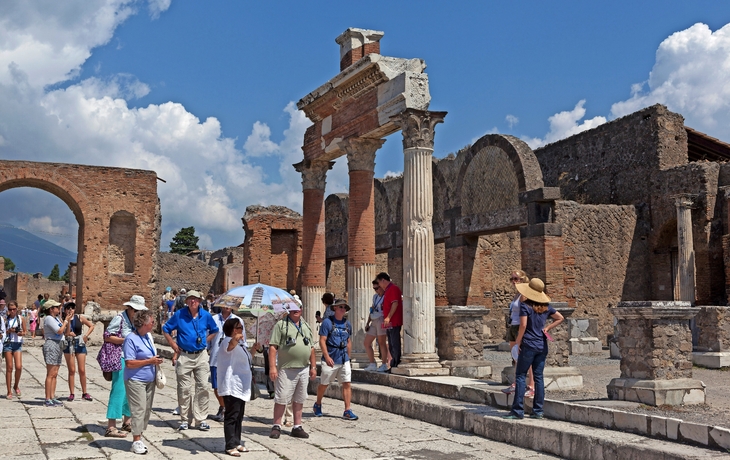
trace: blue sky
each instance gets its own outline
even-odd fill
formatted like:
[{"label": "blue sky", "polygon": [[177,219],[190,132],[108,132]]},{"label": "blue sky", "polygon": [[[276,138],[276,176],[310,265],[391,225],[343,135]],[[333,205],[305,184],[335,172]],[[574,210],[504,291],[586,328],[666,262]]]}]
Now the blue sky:
[{"label": "blue sky", "polygon": [[[11,102],[0,105],[0,158],[92,164],[153,169],[168,183],[159,185],[163,216],[163,251],[178,228],[195,224],[203,246],[213,249],[243,242],[240,218],[249,204],[282,204],[301,211],[300,178],[290,165],[301,156],[302,133],[309,123],[293,106],[296,101],[338,73],[339,51],[334,39],[349,26],[382,30],[381,54],[427,61],[433,110],[449,111],[446,122],[437,127],[435,156],[446,156],[491,131],[516,135],[535,148],[659,101],[684,115],[690,126],[730,142],[730,25],[730,3],[718,1],[606,2],[369,2],[365,5],[310,2],[71,0],[50,7],[41,1],[9,0],[0,6],[0,72],[0,100]],[[0,194],[6,221],[75,250],[75,220],[67,207],[52,195],[31,189],[15,189]],[[376,177],[402,171],[401,138],[391,136],[377,155]],[[328,193],[347,191],[347,168],[342,159],[328,177]]]}]

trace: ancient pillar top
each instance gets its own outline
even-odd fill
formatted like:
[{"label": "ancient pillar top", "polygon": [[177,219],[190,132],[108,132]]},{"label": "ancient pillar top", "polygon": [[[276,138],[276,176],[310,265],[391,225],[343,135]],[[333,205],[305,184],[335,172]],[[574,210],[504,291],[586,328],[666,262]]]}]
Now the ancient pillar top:
[{"label": "ancient pillar top", "polygon": [[343,70],[368,54],[380,54],[380,39],[384,36],[384,32],[374,30],[355,28],[349,28],[340,35],[334,40],[340,45],[340,70]]},{"label": "ancient pillar top", "polygon": [[611,308],[611,311],[616,318],[621,319],[662,319],[687,320],[693,318],[701,309],[692,306],[690,301],[627,301],[625,302],[619,302],[616,308]]}]

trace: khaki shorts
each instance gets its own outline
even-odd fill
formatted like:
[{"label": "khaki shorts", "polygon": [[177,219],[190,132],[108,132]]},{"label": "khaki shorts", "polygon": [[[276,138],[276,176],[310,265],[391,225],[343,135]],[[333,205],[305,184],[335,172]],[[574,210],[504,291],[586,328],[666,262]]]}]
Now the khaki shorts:
[{"label": "khaki shorts", "polygon": [[307,399],[307,390],[309,379],[309,366],[302,369],[279,369],[278,376],[275,385],[275,396],[274,400],[276,404],[287,405],[292,402],[297,403],[304,403]]},{"label": "khaki shorts", "polygon": [[519,325],[510,325],[507,330],[507,341],[510,342],[515,342],[517,338],[519,331]]},{"label": "khaki shorts", "polygon": [[336,364],[332,367],[330,367],[322,360],[321,368],[320,385],[328,385],[334,382],[335,378],[340,383],[351,383],[351,365],[349,360],[343,364]]},{"label": "khaki shorts", "polygon": [[382,327],[383,321],[383,317],[371,320],[370,326],[366,334],[366,335],[371,336],[386,336],[386,330]]}]

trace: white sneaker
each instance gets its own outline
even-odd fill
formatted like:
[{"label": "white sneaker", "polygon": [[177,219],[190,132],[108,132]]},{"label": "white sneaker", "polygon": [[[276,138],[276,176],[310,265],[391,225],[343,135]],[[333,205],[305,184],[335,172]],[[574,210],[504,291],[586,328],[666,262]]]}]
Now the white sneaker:
[{"label": "white sneaker", "polygon": [[385,363],[381,364],[377,369],[377,372],[387,372],[389,368],[387,364]]},{"label": "white sneaker", "polygon": [[135,453],[136,454],[145,454],[149,451],[141,440],[139,441],[134,441],[132,444],[131,448],[131,452]]},{"label": "white sneaker", "polygon": [[173,410],[172,415],[179,415],[180,413],[180,407],[178,406]]},{"label": "white sneaker", "polygon": [[370,364],[362,370],[367,371],[376,371],[377,369],[377,365],[374,363],[370,363]]}]

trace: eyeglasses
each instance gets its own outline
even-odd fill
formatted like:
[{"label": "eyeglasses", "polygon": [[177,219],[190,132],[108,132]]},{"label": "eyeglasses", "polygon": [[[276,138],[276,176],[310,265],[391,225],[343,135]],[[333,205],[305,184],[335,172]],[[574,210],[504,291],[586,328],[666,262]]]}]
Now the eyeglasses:
[{"label": "eyeglasses", "polygon": [[379,286],[373,286],[373,289],[377,291],[379,288]]},{"label": "eyeglasses", "polygon": [[346,307],[344,306],[336,306],[336,308],[342,309],[346,309]]},{"label": "eyeglasses", "polygon": [[510,277],[510,281],[520,281],[521,279],[522,278],[516,277]]},{"label": "eyeglasses", "polygon": [[15,311],[18,309],[16,308],[9,308],[8,311]]}]

